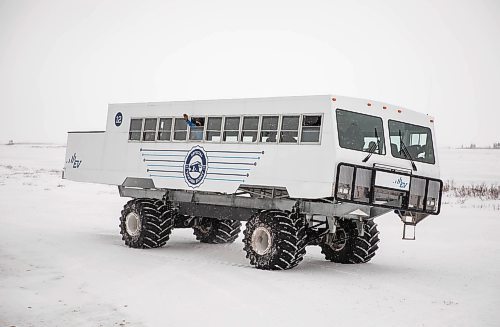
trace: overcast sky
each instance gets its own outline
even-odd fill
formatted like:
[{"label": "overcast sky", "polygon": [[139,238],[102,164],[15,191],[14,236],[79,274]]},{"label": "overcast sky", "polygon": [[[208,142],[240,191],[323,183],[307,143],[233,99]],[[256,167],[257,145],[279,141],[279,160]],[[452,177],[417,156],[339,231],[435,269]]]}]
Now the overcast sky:
[{"label": "overcast sky", "polygon": [[436,116],[437,140],[440,146],[474,143],[487,145],[500,140],[500,1],[276,1],[138,1],[68,1],[40,1],[0,0],[0,141],[10,140],[65,143],[67,130],[104,130],[108,103],[324,94],[333,94],[372,99],[406,107]]}]

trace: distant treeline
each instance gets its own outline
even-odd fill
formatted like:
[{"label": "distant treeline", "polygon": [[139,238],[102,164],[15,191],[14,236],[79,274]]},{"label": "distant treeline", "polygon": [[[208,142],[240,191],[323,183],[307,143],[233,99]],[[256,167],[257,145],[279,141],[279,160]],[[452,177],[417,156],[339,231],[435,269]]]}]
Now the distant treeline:
[{"label": "distant treeline", "polygon": [[475,144],[465,145],[461,145],[460,149],[500,149],[500,142],[496,143],[493,143],[493,146],[478,146]]}]

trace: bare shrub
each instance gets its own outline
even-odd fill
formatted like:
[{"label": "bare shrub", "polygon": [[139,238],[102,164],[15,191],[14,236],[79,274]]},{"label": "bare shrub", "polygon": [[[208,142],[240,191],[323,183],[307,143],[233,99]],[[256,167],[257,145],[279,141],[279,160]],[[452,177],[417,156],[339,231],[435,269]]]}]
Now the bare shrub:
[{"label": "bare shrub", "polygon": [[478,184],[463,185],[457,186],[453,180],[447,180],[443,186],[443,192],[452,194],[456,197],[463,198],[468,198],[472,197],[484,199],[500,199],[500,185],[493,184],[488,186],[486,183]]}]

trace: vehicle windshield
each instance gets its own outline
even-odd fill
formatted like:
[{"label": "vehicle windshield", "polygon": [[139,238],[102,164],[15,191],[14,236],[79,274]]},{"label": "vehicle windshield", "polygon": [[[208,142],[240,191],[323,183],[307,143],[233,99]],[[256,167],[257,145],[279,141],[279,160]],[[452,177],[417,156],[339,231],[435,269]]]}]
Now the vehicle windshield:
[{"label": "vehicle windshield", "polygon": [[415,161],[433,164],[435,163],[435,159],[433,147],[432,134],[430,128],[411,124],[397,121],[389,120],[389,128],[391,148],[391,153],[393,157],[411,160],[405,156],[404,147],[406,147],[413,160]]},{"label": "vehicle windshield", "polygon": [[339,139],[339,145],[343,148],[380,154],[385,154],[385,150],[384,133],[382,119],[379,117],[338,109],[336,111],[338,135]]}]

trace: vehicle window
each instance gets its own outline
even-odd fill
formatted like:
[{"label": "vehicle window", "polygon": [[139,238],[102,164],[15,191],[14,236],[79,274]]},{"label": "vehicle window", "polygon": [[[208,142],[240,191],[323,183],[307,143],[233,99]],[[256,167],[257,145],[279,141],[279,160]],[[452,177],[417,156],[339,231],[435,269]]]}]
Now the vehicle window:
[{"label": "vehicle window", "polygon": [[165,140],[169,141],[171,140],[171,136],[172,118],[160,118],[158,129],[157,139],[160,140]]},{"label": "vehicle window", "polygon": [[240,117],[225,117],[224,128],[223,141],[226,142],[238,142],[239,135]]},{"label": "vehicle window", "polygon": [[204,129],[205,125],[205,118],[203,117],[193,117],[192,116],[191,121],[195,126],[191,126],[190,129],[189,139],[195,141],[202,140],[203,138]]},{"label": "vehicle window", "polygon": [[383,124],[382,119],[379,117],[338,109],[336,111],[338,136],[339,138],[339,145],[343,148],[361,151],[367,151],[383,155],[385,152],[385,146]]},{"label": "vehicle window", "polygon": [[319,142],[320,138],[321,119],[322,119],[321,115],[304,115],[302,123],[301,142],[305,143],[312,142]]},{"label": "vehicle window", "polygon": [[129,131],[129,140],[138,141],[142,140],[141,139],[141,137],[142,125],[143,119],[131,119]]},{"label": "vehicle window", "polygon": [[389,128],[391,147],[391,152],[392,156],[397,158],[408,159],[403,148],[406,146],[408,152],[414,161],[416,161],[433,164],[435,163],[435,157],[433,147],[432,135],[430,128],[411,124],[397,121],[389,120]]},{"label": "vehicle window", "polygon": [[258,129],[259,117],[257,116],[247,116],[243,118],[243,125],[242,130],[241,141],[245,143],[249,143],[256,142],[257,140]]},{"label": "vehicle window", "polygon": [[182,140],[186,140],[187,136],[187,123],[184,118],[175,118],[174,125],[174,140],[178,141]]},{"label": "vehicle window", "polygon": [[155,141],[156,130],[157,124],[157,119],[155,118],[146,118],[144,121],[144,128],[142,141]]},{"label": "vehicle window", "polygon": [[206,141],[219,142],[220,142],[221,138],[222,117],[209,117],[208,120],[207,124]]},{"label": "vehicle window", "polygon": [[299,116],[284,116],[283,115],[281,124],[280,141],[282,143],[296,143],[298,142]]},{"label": "vehicle window", "polygon": [[278,126],[279,116],[263,116],[262,118],[261,125],[261,129],[260,142],[267,142],[276,143],[277,141],[277,132]]}]

